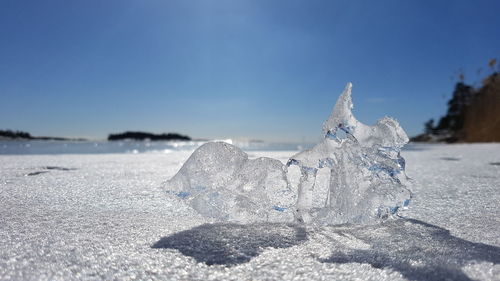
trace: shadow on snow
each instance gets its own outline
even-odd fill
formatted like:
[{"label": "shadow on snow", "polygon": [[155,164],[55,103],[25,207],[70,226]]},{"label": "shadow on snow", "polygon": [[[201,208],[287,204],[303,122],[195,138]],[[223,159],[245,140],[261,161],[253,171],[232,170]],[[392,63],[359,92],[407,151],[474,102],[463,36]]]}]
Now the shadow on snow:
[{"label": "shadow on snow", "polygon": [[245,225],[229,223],[217,223],[215,224],[204,224],[185,231],[179,232],[167,237],[163,238],[154,244],[151,248],[164,248],[175,249],[187,256],[191,256],[199,262],[203,262],[209,265],[217,264],[230,266],[247,262],[252,258],[260,254],[266,247],[281,248],[286,248],[299,244],[307,239],[305,228],[289,224],[253,224]]},{"label": "shadow on snow", "polygon": [[313,240],[322,237],[321,241],[327,241],[332,253],[328,258],[318,260],[324,263],[365,263],[377,268],[387,268],[399,272],[406,278],[413,280],[471,280],[462,271],[462,267],[475,262],[490,262],[496,264],[500,264],[500,248],[480,243],[472,242],[452,236],[448,230],[417,220],[400,218],[375,225],[359,226],[350,225],[319,227],[308,229],[297,225],[285,224],[255,224],[245,225],[226,223],[206,224],[162,238],[151,247],[175,249],[182,253],[208,265],[216,264],[230,266],[247,262],[264,251],[266,247],[281,248],[288,248],[302,243],[308,239]]},{"label": "shadow on snow", "polygon": [[[376,268],[389,268],[399,272],[406,278],[412,280],[471,280],[462,271],[462,267],[475,262],[483,262],[500,263],[500,248],[480,243],[472,242],[452,236],[448,230],[415,219],[399,219],[376,225],[336,230],[334,226],[330,230],[341,235],[347,235],[370,246],[365,249],[351,248],[341,243],[335,243],[330,257],[321,261],[327,263],[364,263],[369,264]],[[325,233],[329,232],[324,228]]]}]

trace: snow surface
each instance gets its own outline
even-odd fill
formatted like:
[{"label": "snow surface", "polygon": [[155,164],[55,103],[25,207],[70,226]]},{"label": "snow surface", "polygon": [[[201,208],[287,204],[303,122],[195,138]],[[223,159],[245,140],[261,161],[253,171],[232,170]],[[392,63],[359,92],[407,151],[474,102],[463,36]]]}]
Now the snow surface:
[{"label": "snow surface", "polygon": [[[0,280],[282,280],[500,280],[500,144],[478,144],[474,145],[417,145],[402,153],[407,161],[407,173],[414,181],[412,187],[414,196],[408,210],[402,212],[402,218],[370,226],[341,225],[325,227],[306,227],[288,224],[211,224],[182,202],[168,197],[162,191],[163,184],[175,174],[190,155],[190,151],[179,151],[166,154],[36,155],[0,156]],[[249,153],[251,157],[269,156],[284,162],[296,152],[254,152]]]}]

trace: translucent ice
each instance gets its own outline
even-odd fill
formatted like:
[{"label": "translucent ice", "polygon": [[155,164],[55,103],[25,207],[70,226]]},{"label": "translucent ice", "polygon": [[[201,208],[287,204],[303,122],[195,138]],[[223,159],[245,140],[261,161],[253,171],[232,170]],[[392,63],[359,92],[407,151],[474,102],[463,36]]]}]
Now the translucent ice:
[{"label": "translucent ice", "polygon": [[[196,150],[173,178],[167,182],[167,192],[184,200],[202,215],[220,221],[254,222],[259,221],[288,221],[294,219],[299,222],[329,224],[370,222],[389,217],[408,204],[411,194],[406,187],[405,162],[400,155],[400,149],[409,141],[407,136],[396,120],[386,117],[381,119],[374,126],[367,126],[356,120],[352,113],[351,86],[350,82],[337,102],[331,115],[323,125],[324,140],[311,149],[297,154],[290,158],[286,166],[277,160],[269,158],[249,159],[247,154],[233,145],[217,142],[205,144]],[[292,174],[288,171],[291,166],[298,166],[301,175],[297,188],[292,188]],[[319,177],[318,174],[327,175],[327,179]]]},{"label": "translucent ice", "polygon": [[[324,124],[323,129],[325,136],[324,140],[309,150],[297,154],[288,161],[287,166],[298,165],[302,174],[298,188],[297,217],[298,221],[325,223],[329,224],[338,223],[350,223],[367,222],[387,217],[397,212],[398,209],[407,205],[411,196],[410,191],[406,188],[405,161],[400,155],[400,149],[409,141],[407,136],[396,120],[386,117],[381,119],[373,126],[367,126],[356,120],[352,113],[351,84],[349,83],[338,100],[331,115]],[[329,181],[323,183],[329,186],[318,186],[316,179],[317,171],[322,168],[328,169],[330,176]],[[316,190],[326,190],[323,200],[314,200]]]},{"label": "translucent ice", "polygon": [[201,214],[207,217],[222,221],[254,222],[259,221],[281,221],[293,219],[292,207],[296,201],[295,194],[290,188],[286,175],[287,168],[278,160],[264,157],[255,159],[248,159],[248,155],[237,147],[227,143],[219,142],[212,142],[203,145],[194,152],[178,172],[167,184],[168,192],[187,201],[191,206]]}]

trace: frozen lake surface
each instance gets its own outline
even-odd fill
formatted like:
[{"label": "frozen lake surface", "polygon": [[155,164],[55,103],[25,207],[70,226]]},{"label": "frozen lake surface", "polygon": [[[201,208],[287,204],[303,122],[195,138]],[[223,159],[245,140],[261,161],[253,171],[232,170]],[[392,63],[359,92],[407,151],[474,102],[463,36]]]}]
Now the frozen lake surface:
[{"label": "frozen lake surface", "polygon": [[[168,197],[162,191],[163,184],[174,175],[191,153],[191,149],[132,154],[0,155],[0,280],[280,280],[500,280],[500,144],[416,145],[402,153],[407,161],[407,173],[414,180],[411,188],[414,195],[409,209],[401,213],[402,218],[375,225],[341,225],[325,227],[310,227],[282,224],[211,224],[182,202]],[[286,162],[296,151],[254,151],[248,152],[251,157],[268,156]]]},{"label": "frozen lake surface", "polygon": [[[130,154],[147,153],[169,153],[175,151],[191,151],[208,141],[135,141],[131,140],[115,141],[68,141],[46,140],[18,140],[16,141],[0,139],[0,155],[28,155],[51,154],[113,154],[126,153]],[[220,141],[232,143],[247,151],[278,151],[301,150],[314,144],[308,143],[272,143],[257,141],[234,141],[230,139]]]}]

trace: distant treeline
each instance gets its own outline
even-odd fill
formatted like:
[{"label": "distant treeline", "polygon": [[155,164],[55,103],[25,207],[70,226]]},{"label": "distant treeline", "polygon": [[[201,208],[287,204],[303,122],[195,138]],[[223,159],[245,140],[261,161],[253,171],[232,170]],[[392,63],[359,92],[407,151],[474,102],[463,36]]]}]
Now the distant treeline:
[{"label": "distant treeline", "polygon": [[16,139],[20,138],[21,139],[33,139],[33,138],[29,133],[21,131],[2,130],[0,130],[0,136],[2,137]]},{"label": "distant treeline", "polygon": [[146,140],[148,139],[153,141],[166,140],[175,140],[188,141],[192,139],[188,136],[182,135],[176,133],[156,134],[144,132],[123,132],[125,133],[111,134],[107,137],[109,141],[120,140],[130,139],[135,140]]},{"label": "distant treeline", "polygon": [[70,141],[68,140],[77,141],[83,141],[86,139],[80,138],[77,139],[58,137],[34,136],[27,132],[20,131],[4,130],[0,130],[0,138],[14,139],[33,140],[63,140]]},{"label": "distant treeline", "polygon": [[[165,140],[173,140],[188,141],[192,139],[188,136],[175,133],[170,133],[156,134],[144,132],[133,132],[127,131],[127,132],[115,134],[111,134],[107,137],[109,141],[130,139],[135,140],[150,140],[154,141]],[[0,130],[0,139],[23,140],[50,140],[73,141],[84,141],[87,139],[79,138],[48,137],[42,136],[32,136],[30,133],[22,131],[4,130]]]},{"label": "distant treeline", "polygon": [[493,59],[488,63],[493,72],[483,80],[482,85],[478,88],[465,84],[463,74],[461,74],[460,80],[456,85],[452,97],[448,103],[448,109],[445,115],[441,117],[436,124],[432,118],[424,124],[425,128],[424,133],[412,138],[412,141],[455,142],[500,142],[500,75],[495,68],[497,64],[496,59]]}]

